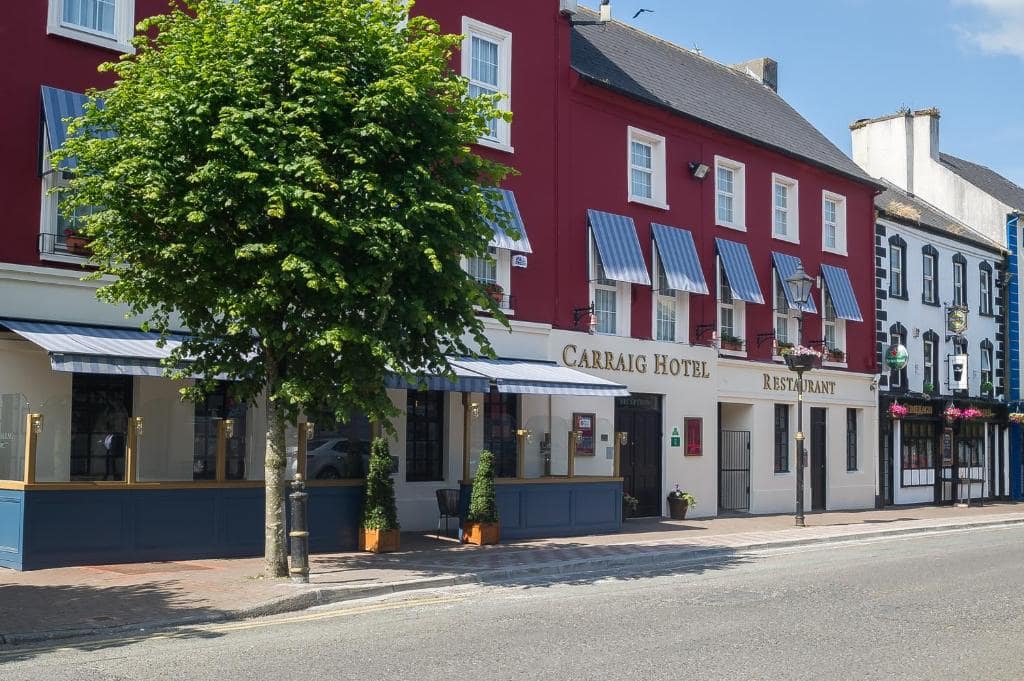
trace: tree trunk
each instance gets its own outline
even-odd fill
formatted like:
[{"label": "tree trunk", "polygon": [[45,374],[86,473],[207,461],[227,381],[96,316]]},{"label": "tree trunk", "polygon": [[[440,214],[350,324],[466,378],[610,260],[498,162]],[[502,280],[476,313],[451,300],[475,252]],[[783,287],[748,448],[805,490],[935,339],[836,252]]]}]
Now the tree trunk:
[{"label": "tree trunk", "polygon": [[270,398],[276,384],[278,375],[277,368],[268,362],[268,374],[266,406],[267,424],[267,433],[265,459],[265,574],[267,578],[279,578],[288,576],[288,564],[285,531],[285,468],[286,464],[285,421],[279,405]]}]

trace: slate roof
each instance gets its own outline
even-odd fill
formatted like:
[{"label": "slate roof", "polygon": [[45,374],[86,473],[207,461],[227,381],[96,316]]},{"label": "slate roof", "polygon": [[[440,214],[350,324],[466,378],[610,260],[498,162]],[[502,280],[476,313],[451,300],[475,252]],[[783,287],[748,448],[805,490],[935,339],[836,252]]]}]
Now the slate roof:
[{"label": "slate roof", "polygon": [[586,80],[723,130],[862,182],[878,186],[876,182],[774,91],[759,82],[724,65],[617,21],[600,24],[596,13],[582,8],[574,22],[572,37],[572,67]]},{"label": "slate roof", "polygon": [[875,198],[875,206],[882,216],[906,224],[923,228],[928,231],[941,233],[962,241],[967,241],[991,250],[1002,253],[1006,252],[1004,247],[938,208],[915,195],[907,192],[882,178],[881,182],[888,188]]},{"label": "slate roof", "polygon": [[965,180],[1003,203],[1018,211],[1024,211],[1024,189],[1003,176],[985,166],[970,162],[945,153],[940,153],[940,163]]}]

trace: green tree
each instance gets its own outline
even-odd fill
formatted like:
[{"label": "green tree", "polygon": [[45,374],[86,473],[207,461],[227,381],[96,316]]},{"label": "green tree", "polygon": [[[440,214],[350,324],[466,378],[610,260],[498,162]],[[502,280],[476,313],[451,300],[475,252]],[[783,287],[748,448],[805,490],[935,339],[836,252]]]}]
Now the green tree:
[{"label": "green tree", "polygon": [[477,470],[473,482],[471,495],[467,518],[470,522],[489,523],[499,522],[495,494],[494,454],[488,450],[483,450],[480,455]]},{"label": "green tree", "polygon": [[391,472],[392,464],[388,443],[382,436],[373,440],[365,488],[361,524],[363,528],[379,530],[394,530],[399,529],[393,480]]},{"label": "green tree", "polygon": [[[404,0],[183,0],[185,7],[141,22],[135,53],[103,68],[118,78],[111,89],[96,92],[58,157],[78,157],[77,172],[66,194],[65,208],[99,206],[84,228],[99,275],[115,276],[99,295],[148,317],[146,328],[162,332],[185,325],[192,335],[168,363],[169,375],[179,360],[191,360],[190,376],[231,375],[238,398],[266,400],[266,571],[269,577],[287,575],[283,514],[286,423],[294,423],[304,407],[326,407],[342,418],[355,408],[378,420],[395,413],[382,384],[389,369],[411,377],[416,369],[452,375],[445,355],[491,353],[473,305],[488,309],[504,321],[495,305],[460,267],[460,256],[485,254],[491,234],[481,215],[508,225],[507,215],[497,214],[482,187],[498,185],[510,169],[473,154],[470,145],[486,131],[486,119],[502,116],[493,97],[468,98],[468,83],[449,66],[460,36],[443,35],[432,19],[408,18]],[[210,386],[202,380],[191,396]]]}]

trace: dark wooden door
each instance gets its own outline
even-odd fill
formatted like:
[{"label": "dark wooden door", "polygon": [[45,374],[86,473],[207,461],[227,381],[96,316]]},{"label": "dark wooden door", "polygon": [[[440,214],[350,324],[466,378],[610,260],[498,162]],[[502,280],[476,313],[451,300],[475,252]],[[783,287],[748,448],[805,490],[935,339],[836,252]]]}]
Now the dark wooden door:
[{"label": "dark wooden door", "polygon": [[633,395],[616,399],[615,431],[628,433],[628,443],[622,447],[620,464],[625,492],[637,498],[639,502],[635,516],[660,516],[662,512],[661,458],[662,454],[661,397],[654,395]]},{"label": "dark wooden door", "polygon": [[810,408],[810,467],[809,471],[811,487],[811,510],[825,510],[826,502],[827,473],[826,464],[826,422],[827,410],[823,408]]}]

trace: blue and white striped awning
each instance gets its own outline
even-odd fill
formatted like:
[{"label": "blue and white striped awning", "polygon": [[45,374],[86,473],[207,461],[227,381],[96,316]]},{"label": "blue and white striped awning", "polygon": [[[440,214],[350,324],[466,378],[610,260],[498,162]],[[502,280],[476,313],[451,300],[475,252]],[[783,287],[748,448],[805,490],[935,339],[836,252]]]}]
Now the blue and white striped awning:
[{"label": "blue and white striped awning", "polygon": [[567,367],[559,366],[552,362],[502,359],[460,359],[452,361],[453,366],[485,376],[502,393],[550,395],[601,396],[629,396],[629,390],[625,386]]},{"label": "blue and white striped awning", "polygon": [[454,365],[455,381],[443,376],[433,375],[422,372],[414,372],[416,376],[415,380],[409,380],[397,373],[390,373],[385,380],[386,387],[394,389],[415,390],[424,390],[455,392],[489,393],[490,385],[489,379],[475,372],[466,370]]},{"label": "blue and white striped awning", "polygon": [[652,230],[654,241],[657,247],[661,265],[664,269],[671,290],[708,295],[709,291],[699,260],[691,231],[652,222]]},{"label": "blue and white striped awning", "polygon": [[[86,95],[43,85],[41,89],[43,116],[49,149],[53,152],[61,148],[68,137],[68,127],[71,119],[84,115],[84,108],[89,99]],[[73,157],[62,160],[58,169],[64,171],[73,170],[77,165],[77,159]],[[95,132],[95,137],[108,138],[114,134],[110,131]]]},{"label": "blue and white striped awning", "polygon": [[91,326],[63,323],[0,319],[0,325],[38,346],[49,353],[52,370],[65,372],[162,377],[164,369],[162,362],[185,340],[183,335],[170,335],[163,347],[158,347],[159,335],[135,329]]},{"label": "blue and white striped awning", "polygon": [[793,308],[799,308],[804,312],[816,313],[817,311],[813,298],[809,296],[806,304],[801,307],[796,305],[793,299],[790,288],[786,281],[788,278],[792,277],[801,261],[800,258],[791,255],[775,252],[772,255],[775,268],[779,277],[782,281],[782,286],[788,305]]},{"label": "blue and white striped awning", "polygon": [[821,270],[827,289],[827,294],[831,296],[832,301],[837,317],[851,321],[863,321],[863,317],[855,295],[849,275],[846,269],[825,264],[821,264]]},{"label": "blue and white striped awning", "polygon": [[494,220],[487,218],[486,221],[495,234],[490,244],[495,247],[525,253],[533,253],[527,234],[526,229],[513,192],[507,189],[489,188],[485,190],[496,212],[504,212],[507,216],[507,225],[519,232],[519,239],[514,239]]},{"label": "blue and white striped awning", "polygon": [[734,297],[747,302],[761,304],[765,302],[760,288],[749,252],[745,244],[735,242],[720,238],[716,238],[716,247]]},{"label": "blue and white striped awning", "polygon": [[641,249],[633,218],[589,209],[588,214],[588,221],[594,237],[605,276],[611,280],[643,285],[650,285],[651,281]]}]

